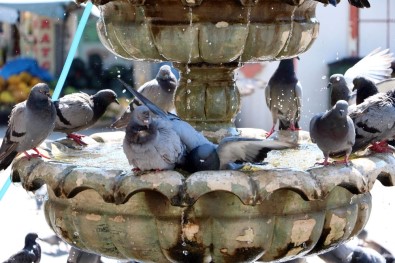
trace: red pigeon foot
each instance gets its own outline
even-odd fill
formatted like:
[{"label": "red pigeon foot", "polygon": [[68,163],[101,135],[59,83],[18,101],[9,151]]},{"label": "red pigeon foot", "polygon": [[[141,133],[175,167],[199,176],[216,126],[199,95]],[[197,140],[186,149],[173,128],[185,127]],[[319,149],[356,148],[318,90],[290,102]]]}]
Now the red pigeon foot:
[{"label": "red pigeon foot", "polygon": [[67,134],[67,138],[69,138],[75,141],[78,145],[83,146],[89,145],[81,140],[81,139],[86,136],[85,135],[70,133],[72,134]]}]

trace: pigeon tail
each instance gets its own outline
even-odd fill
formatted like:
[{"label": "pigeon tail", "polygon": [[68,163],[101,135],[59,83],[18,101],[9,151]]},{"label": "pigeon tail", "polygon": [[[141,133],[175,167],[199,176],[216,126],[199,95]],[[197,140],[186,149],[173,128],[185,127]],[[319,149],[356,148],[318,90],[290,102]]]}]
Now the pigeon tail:
[{"label": "pigeon tail", "polygon": [[4,159],[0,161],[0,170],[6,170],[8,167],[12,162],[17,155],[18,153],[17,151],[13,151],[9,153]]}]

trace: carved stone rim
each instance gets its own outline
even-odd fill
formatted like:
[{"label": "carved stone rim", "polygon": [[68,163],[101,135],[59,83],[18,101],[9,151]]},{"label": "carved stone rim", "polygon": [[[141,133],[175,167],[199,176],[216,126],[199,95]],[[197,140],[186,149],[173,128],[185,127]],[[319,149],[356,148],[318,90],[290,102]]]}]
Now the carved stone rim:
[{"label": "carved stone rim", "polygon": [[125,203],[135,194],[142,191],[155,191],[159,192],[168,198],[172,205],[179,206],[191,206],[202,196],[213,191],[225,191],[233,193],[246,205],[255,205],[268,198],[276,191],[284,189],[296,192],[306,201],[311,200],[324,199],[335,187],[340,186],[355,194],[370,192],[377,178],[385,186],[393,186],[395,178],[395,157],[391,154],[375,154],[368,157],[353,159],[351,166],[340,165],[325,167],[314,167],[304,171],[291,169],[268,169],[252,172],[230,171],[206,171],[194,173],[187,177],[176,171],[151,172],[138,176],[133,175],[122,170],[114,170],[90,167],[81,167],[70,164],[39,159],[28,160],[24,157],[20,158],[14,162],[11,176],[13,182],[21,182],[25,190],[34,191],[44,184],[51,188],[57,197],[67,199],[72,198],[81,192],[92,188],[102,197],[105,202],[119,204]]}]

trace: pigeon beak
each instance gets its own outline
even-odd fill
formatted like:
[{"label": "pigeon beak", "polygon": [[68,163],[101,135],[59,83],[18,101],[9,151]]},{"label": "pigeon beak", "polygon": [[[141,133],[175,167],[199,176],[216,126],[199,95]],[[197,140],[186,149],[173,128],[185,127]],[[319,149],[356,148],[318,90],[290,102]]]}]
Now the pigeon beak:
[{"label": "pigeon beak", "polygon": [[119,105],[120,105],[120,104],[117,98],[115,98],[114,102]]},{"label": "pigeon beak", "polygon": [[147,119],[142,122],[147,126],[145,127],[149,128],[149,120]]},{"label": "pigeon beak", "polygon": [[343,110],[339,110],[340,115],[343,116],[345,111]]},{"label": "pigeon beak", "polygon": [[50,98],[51,96],[49,92],[45,93],[46,96]]},{"label": "pigeon beak", "polygon": [[328,83],[327,88],[328,89],[330,89],[332,85],[332,83]]}]

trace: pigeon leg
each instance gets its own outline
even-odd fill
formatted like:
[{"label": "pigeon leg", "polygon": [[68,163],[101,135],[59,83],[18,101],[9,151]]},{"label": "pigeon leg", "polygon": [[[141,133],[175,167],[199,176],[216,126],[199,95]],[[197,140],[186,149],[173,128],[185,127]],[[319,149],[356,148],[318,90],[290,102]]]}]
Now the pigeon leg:
[{"label": "pigeon leg", "polygon": [[331,164],[332,163],[328,162],[328,157],[325,157],[323,162],[318,162],[314,164],[318,165],[322,165],[327,166]]},{"label": "pigeon leg", "polygon": [[387,141],[382,141],[380,142],[376,142],[372,144],[373,145],[368,148],[371,150],[378,153],[391,153],[395,151],[388,145]]},{"label": "pigeon leg", "polygon": [[88,144],[86,143],[81,140],[84,136],[85,138],[85,135],[70,133],[71,134],[67,134],[67,138],[69,138],[73,140],[78,144],[82,146],[86,146]]},{"label": "pigeon leg", "polygon": [[135,167],[131,169],[133,170],[132,171],[136,173],[137,172],[141,172],[141,170],[139,168]]},{"label": "pigeon leg", "polygon": [[339,161],[335,161],[332,163],[337,164],[346,164],[344,165],[349,166],[350,164],[349,159],[349,155],[346,155],[344,159],[344,160]]},{"label": "pigeon leg", "polygon": [[37,148],[33,148],[32,150],[36,152],[38,156],[48,159],[52,159],[51,158],[47,156],[42,154],[42,153],[39,152]]},{"label": "pigeon leg", "polygon": [[266,134],[266,138],[270,137],[274,132],[275,128],[275,124],[274,124],[269,132],[269,133]]}]

